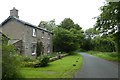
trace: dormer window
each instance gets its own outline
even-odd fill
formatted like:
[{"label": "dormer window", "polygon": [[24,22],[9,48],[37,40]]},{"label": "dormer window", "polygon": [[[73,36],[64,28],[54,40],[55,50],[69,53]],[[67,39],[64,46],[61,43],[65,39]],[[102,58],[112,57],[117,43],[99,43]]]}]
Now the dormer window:
[{"label": "dormer window", "polygon": [[36,37],[36,29],[33,29],[33,37]]}]

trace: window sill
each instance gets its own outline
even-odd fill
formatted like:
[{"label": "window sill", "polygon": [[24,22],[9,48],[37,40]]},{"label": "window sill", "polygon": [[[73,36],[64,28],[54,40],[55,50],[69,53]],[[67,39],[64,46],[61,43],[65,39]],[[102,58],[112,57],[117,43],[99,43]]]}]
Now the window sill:
[{"label": "window sill", "polygon": [[31,36],[34,37],[38,37],[36,36]]},{"label": "window sill", "polygon": [[35,56],[36,53],[32,53],[32,56]]}]

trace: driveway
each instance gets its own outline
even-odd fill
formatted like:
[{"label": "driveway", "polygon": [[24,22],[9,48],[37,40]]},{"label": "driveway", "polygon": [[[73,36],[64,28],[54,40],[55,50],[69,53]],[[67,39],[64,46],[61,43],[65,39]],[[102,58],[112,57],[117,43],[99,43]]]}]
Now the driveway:
[{"label": "driveway", "polygon": [[82,68],[79,70],[78,71],[75,76],[74,78],[118,78],[118,64],[117,63],[113,63],[109,61],[99,58],[95,56],[90,55],[85,53],[80,53],[82,56],[83,57],[83,61]]}]

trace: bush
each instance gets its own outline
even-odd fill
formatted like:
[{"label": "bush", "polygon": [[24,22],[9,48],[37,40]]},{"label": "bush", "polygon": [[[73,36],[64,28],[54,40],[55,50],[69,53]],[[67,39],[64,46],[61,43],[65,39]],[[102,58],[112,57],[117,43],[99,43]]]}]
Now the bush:
[{"label": "bush", "polygon": [[53,45],[54,51],[56,51],[68,52],[77,51],[75,50],[79,49],[79,42],[80,40],[78,39],[81,39],[81,35],[83,34],[79,33],[80,31],[73,29],[69,30],[62,28],[58,27],[60,28],[56,28],[53,32],[54,33],[53,38]]},{"label": "bush", "polygon": [[47,66],[49,61],[49,57],[46,55],[41,55],[41,56],[37,58],[39,62],[37,62],[39,63],[35,65],[38,67],[42,67]]},{"label": "bush", "polygon": [[34,62],[36,60],[32,58],[27,56],[22,56],[22,61],[25,62]]},{"label": "bush", "polygon": [[108,53],[109,56],[114,57],[118,57],[118,54],[114,52],[110,53]]},{"label": "bush", "polygon": [[20,57],[15,50],[15,48],[11,45],[7,45],[3,44],[2,47],[2,79],[5,80],[9,80],[7,79],[12,78],[12,80],[16,80],[16,78],[20,78],[21,76],[19,69],[20,63]]},{"label": "bush", "polygon": [[76,52],[70,52],[66,54],[70,55],[75,55],[79,53]]},{"label": "bush", "polygon": [[23,65],[21,66],[28,67],[34,67],[36,63],[37,62],[22,62]]}]

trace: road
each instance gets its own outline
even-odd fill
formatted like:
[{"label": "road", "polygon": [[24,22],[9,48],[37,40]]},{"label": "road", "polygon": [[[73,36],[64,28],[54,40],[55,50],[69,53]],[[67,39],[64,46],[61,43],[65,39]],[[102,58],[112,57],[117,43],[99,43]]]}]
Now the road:
[{"label": "road", "polygon": [[85,53],[79,53],[82,55],[83,59],[82,68],[79,70],[78,71],[75,76],[74,78],[118,78],[118,64],[116,63],[111,62],[97,57],[95,56],[90,55]]}]

